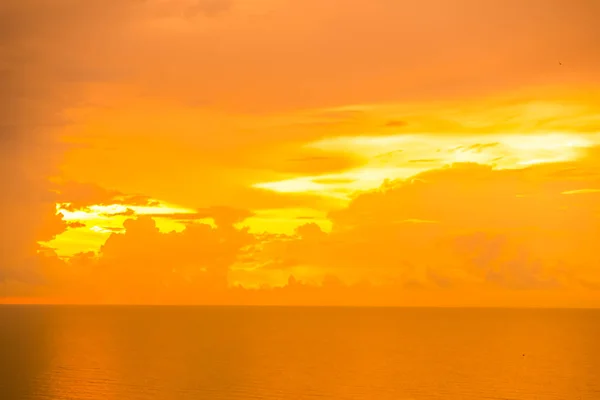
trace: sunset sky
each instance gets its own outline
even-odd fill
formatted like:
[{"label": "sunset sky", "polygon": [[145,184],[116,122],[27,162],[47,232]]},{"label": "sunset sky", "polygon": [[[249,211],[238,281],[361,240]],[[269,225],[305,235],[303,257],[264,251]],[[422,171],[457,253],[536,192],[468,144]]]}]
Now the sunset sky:
[{"label": "sunset sky", "polygon": [[4,0],[0,7],[0,303],[63,303],[498,306],[600,307],[600,1],[593,0],[28,0]]}]

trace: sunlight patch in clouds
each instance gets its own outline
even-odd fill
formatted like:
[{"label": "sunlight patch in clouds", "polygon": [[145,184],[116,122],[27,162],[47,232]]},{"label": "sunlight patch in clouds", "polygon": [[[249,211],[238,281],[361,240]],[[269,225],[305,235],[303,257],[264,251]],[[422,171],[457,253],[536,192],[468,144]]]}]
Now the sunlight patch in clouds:
[{"label": "sunlight patch in clouds", "polygon": [[259,183],[254,186],[282,193],[309,193],[346,199],[351,192],[378,188],[385,180],[404,179],[432,168],[438,168],[456,163],[476,163],[494,165],[497,169],[520,168],[530,165],[543,163],[572,161],[578,159],[585,149],[600,143],[600,134],[548,133],[550,134],[493,134],[476,136],[463,134],[416,134],[381,136],[338,137],[325,139],[307,145],[320,150],[342,152],[358,155],[370,161],[363,167],[336,174],[300,177],[281,181]]},{"label": "sunlight patch in clouds", "polygon": [[589,189],[583,189],[567,191],[562,192],[561,194],[567,195],[580,194],[599,193],[600,193],[600,189],[595,189],[591,188]]},{"label": "sunlight patch in clouds", "polygon": [[[56,249],[59,256],[69,256],[79,252],[98,251],[110,234],[124,231],[123,224],[125,220],[144,215],[154,215],[158,229],[162,232],[181,231],[185,228],[185,224],[167,217],[173,214],[194,214],[195,210],[154,200],[152,204],[158,205],[144,206],[123,204],[91,205],[77,210],[68,210],[70,203],[56,204],[57,212],[63,216],[63,220],[69,223],[79,223],[83,225],[70,228],[50,241],[42,244]],[[212,221],[201,220],[205,223],[212,223]]]},{"label": "sunlight patch in clouds", "polygon": [[325,212],[308,208],[286,208],[284,209],[278,209],[258,210],[254,212],[254,216],[248,218],[243,222],[238,225],[238,227],[248,227],[251,233],[257,233],[286,234],[291,235],[298,227],[308,223],[316,223],[323,231],[328,232],[331,230],[331,222],[327,217]]}]

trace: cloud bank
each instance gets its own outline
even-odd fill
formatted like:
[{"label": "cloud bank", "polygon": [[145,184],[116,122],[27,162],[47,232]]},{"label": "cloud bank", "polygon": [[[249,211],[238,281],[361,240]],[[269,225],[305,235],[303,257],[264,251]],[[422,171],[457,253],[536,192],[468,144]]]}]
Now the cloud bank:
[{"label": "cloud bank", "polygon": [[[502,305],[600,305],[600,262],[595,242],[600,235],[600,152],[593,146],[599,125],[597,114],[600,57],[597,52],[599,3],[591,0],[548,1],[426,1],[416,4],[365,0],[351,1],[344,7],[329,1],[123,0],[7,0],[0,5],[0,144],[0,278],[3,302],[33,299],[49,302],[217,304]],[[98,253],[82,252],[66,259],[42,244],[63,233],[90,228],[107,238]],[[292,234],[247,229],[247,222],[269,212],[304,208],[313,211]],[[65,220],[57,212],[56,203],[72,214],[96,207],[121,206],[122,226],[89,226],[85,220]],[[477,138],[453,151],[421,152],[422,142],[449,143],[460,134]],[[151,213],[157,198],[191,207],[192,212]],[[485,98],[470,109],[448,108],[440,113],[439,101]],[[393,175],[375,191],[350,186],[361,180],[380,183],[377,173]],[[440,165],[468,153],[471,158],[499,153],[496,159]],[[550,99],[517,104],[503,91]],[[567,154],[563,161],[531,160],[532,147],[540,157]],[[506,139],[521,132],[537,132],[535,141]],[[528,167],[508,168],[512,156],[535,163]],[[577,133],[582,146],[573,147],[573,135],[547,136],[550,131]],[[185,225],[179,230],[159,229],[166,219]],[[581,104],[568,97],[579,88]],[[334,185],[328,197],[314,193]],[[392,177],[402,162],[403,179]],[[118,214],[105,212],[97,218],[114,218]],[[272,217],[271,224],[290,222]],[[406,134],[416,139],[410,149]],[[146,207],[145,216],[134,207]]]}]

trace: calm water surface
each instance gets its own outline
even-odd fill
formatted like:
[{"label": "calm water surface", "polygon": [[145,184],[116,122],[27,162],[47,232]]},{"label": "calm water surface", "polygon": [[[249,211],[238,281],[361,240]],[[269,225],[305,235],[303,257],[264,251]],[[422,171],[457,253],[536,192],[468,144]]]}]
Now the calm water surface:
[{"label": "calm water surface", "polygon": [[0,400],[72,400],[271,399],[535,399],[600,400],[600,312],[580,310],[483,310],[447,309],[321,308],[117,307],[78,307],[0,306]]}]

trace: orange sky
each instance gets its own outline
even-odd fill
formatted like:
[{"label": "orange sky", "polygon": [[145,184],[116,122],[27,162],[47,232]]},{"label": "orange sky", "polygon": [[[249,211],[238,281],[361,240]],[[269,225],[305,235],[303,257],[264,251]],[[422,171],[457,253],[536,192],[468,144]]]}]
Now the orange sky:
[{"label": "orange sky", "polygon": [[594,0],[424,0],[419,2],[390,0],[10,0],[0,4],[0,80],[2,92],[0,151],[0,302],[371,305],[600,307],[600,220],[600,53],[599,2]]}]

